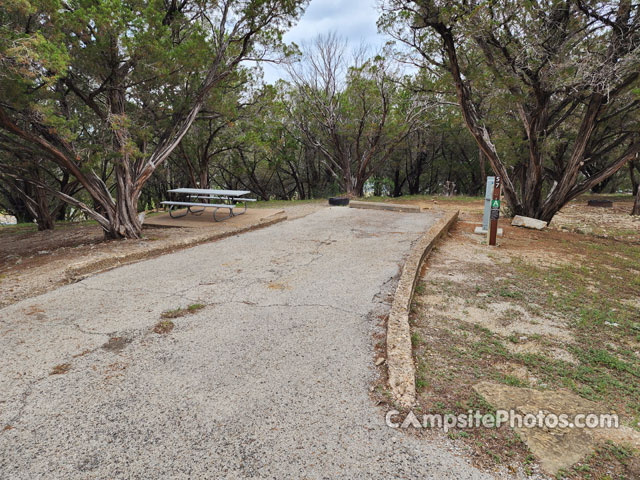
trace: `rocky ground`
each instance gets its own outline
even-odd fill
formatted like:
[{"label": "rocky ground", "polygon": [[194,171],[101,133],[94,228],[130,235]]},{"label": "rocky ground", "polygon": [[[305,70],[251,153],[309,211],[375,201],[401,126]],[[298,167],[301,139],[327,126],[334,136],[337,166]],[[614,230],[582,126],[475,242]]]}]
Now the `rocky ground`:
[{"label": "rocky ground", "polygon": [[[626,205],[605,213],[575,204],[564,209],[554,228],[536,231],[513,227],[503,222],[505,232],[497,247],[489,248],[484,237],[472,233],[482,216],[471,213],[452,230],[450,237],[430,256],[415,298],[412,330],[420,408],[422,412],[459,413],[479,409],[490,413],[500,409],[528,412],[543,410],[574,415],[581,410],[618,413],[622,422],[619,429],[546,430],[542,429],[461,429],[448,432],[448,436],[468,450],[475,463],[486,469],[504,468],[536,475],[542,470],[558,478],[585,479],[640,479],[640,390],[640,245],[634,242],[638,231],[620,233],[619,225],[630,222]],[[592,234],[568,233],[567,221],[593,226]],[[418,432],[427,439],[443,434],[432,430]],[[603,216],[618,217],[616,222],[597,222]]]},{"label": "rocky ground", "polygon": [[613,208],[591,207],[586,205],[585,199],[571,203],[555,216],[550,225],[551,227],[559,230],[572,232],[604,238],[610,238],[625,242],[640,243],[640,216],[629,216],[633,203],[629,198],[622,199],[613,197]]}]

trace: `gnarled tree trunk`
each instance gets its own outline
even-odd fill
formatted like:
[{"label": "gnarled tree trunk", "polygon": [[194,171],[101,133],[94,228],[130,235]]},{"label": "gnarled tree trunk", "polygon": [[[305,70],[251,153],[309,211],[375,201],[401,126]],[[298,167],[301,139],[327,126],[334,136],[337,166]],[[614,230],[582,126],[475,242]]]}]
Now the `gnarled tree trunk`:
[{"label": "gnarled tree trunk", "polygon": [[[519,67],[506,46],[502,45],[492,30],[480,33],[474,38],[483,55],[488,68],[498,76],[510,76],[500,69],[505,67],[495,59],[504,55],[503,61],[517,71],[515,79],[510,77],[507,86],[516,99],[515,108],[522,123],[528,142],[528,159],[521,164],[521,188],[518,192],[511,176],[500,156],[473,98],[470,79],[462,73],[457,50],[457,39],[452,26],[444,23],[439,6],[432,0],[421,5],[422,27],[432,28],[442,38],[446,66],[452,78],[465,124],[495,173],[501,177],[507,203],[514,214],[536,218],[549,222],[565,204],[613,175],[640,152],[640,141],[634,138],[623,152],[594,174],[582,179],[580,175],[587,159],[587,150],[591,143],[595,143],[594,133],[602,116],[613,116],[607,110],[616,96],[625,91],[636,81],[639,75],[637,71],[630,71],[616,86],[605,91],[598,87],[587,90],[584,97],[576,99],[567,97],[558,112],[565,110],[577,114],[585,103],[569,157],[565,164],[556,166],[556,181],[545,197],[542,192],[545,179],[542,143],[548,131],[567,118],[562,116],[555,122],[550,115],[552,96],[539,72]],[[621,0],[618,5],[616,18],[610,36],[609,61],[612,66],[623,56],[632,53],[634,47],[624,42],[622,37],[634,27],[629,26],[631,8],[629,0]],[[570,15],[563,4],[549,14],[550,31],[548,52],[550,63],[563,47]],[[617,146],[627,142],[629,135],[619,135]],[[430,62],[429,55],[419,51]]]},{"label": "gnarled tree trunk", "polygon": [[636,179],[634,170],[637,169],[640,171],[640,164],[636,164],[636,160],[629,162],[630,176],[632,184],[632,192],[635,196],[634,205],[632,210],[631,215],[636,216],[640,216],[640,182]]},{"label": "gnarled tree trunk", "polygon": [[[64,54],[56,52],[56,57],[65,58],[57,72],[37,56],[33,59],[34,70],[47,71],[46,78],[58,77],[56,95],[51,97],[47,85],[47,102],[56,110],[56,118],[68,118],[69,106],[66,95],[73,95],[84,108],[80,115],[90,117],[88,130],[93,133],[107,131],[112,137],[111,151],[106,154],[115,169],[115,185],[107,183],[92,170],[88,154],[59,129],[37,108],[39,97],[25,94],[26,102],[11,105],[11,99],[4,99],[0,106],[0,129],[30,149],[41,151],[64,172],[76,178],[97,208],[92,208],[73,196],[41,182],[35,184],[80,209],[100,224],[108,238],[140,238],[141,230],[137,208],[142,188],[161,164],[169,157],[194,122],[211,90],[229,77],[250,54],[261,32],[268,30],[269,45],[281,27],[299,16],[303,7],[302,1],[237,2],[232,0],[220,0],[215,2],[153,2],[135,15],[141,19],[135,28],[128,25],[129,7],[126,2],[113,8],[113,19],[89,10],[80,14],[73,8],[58,9],[53,5],[50,10],[63,18],[58,24],[67,26],[72,22],[74,30],[55,30],[63,49],[69,49],[69,66]],[[178,89],[184,96],[170,108],[157,106],[171,120],[149,127],[147,99],[136,95],[136,88],[160,90],[177,88],[172,81],[184,82],[179,75],[186,75],[188,86]],[[164,62],[165,56],[146,58],[160,44],[163,51],[190,39],[207,53],[207,63],[196,67],[191,61],[181,65],[176,57],[172,72],[146,67]],[[202,14],[211,22],[212,33],[205,39],[196,34]],[[26,89],[34,75],[30,72],[15,85],[15,89],[39,91],[41,86]],[[30,15],[26,20],[37,31],[39,24],[54,25],[53,16],[41,22],[33,22]],[[151,152],[139,146],[148,142],[149,133],[155,146]],[[156,26],[159,15],[171,31]],[[190,13],[183,18],[179,13],[190,8]],[[76,64],[75,52],[82,53]],[[153,87],[140,87],[150,82]]]}]

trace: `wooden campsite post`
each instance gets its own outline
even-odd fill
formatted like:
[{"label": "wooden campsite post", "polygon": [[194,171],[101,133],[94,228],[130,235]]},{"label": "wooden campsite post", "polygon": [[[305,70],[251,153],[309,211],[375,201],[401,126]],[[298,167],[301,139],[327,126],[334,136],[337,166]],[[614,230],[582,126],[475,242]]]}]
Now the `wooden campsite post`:
[{"label": "wooden campsite post", "polygon": [[490,218],[490,223],[488,232],[489,246],[495,246],[496,242],[500,209],[501,178],[496,175],[493,191],[491,203]]}]

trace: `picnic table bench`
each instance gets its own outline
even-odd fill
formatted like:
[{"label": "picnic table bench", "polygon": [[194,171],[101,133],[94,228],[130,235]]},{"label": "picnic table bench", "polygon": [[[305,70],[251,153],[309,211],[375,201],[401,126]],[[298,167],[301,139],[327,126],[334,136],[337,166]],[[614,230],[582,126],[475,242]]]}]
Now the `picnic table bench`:
[{"label": "picnic table bench", "polygon": [[[188,199],[201,200],[199,201],[163,201],[162,204],[169,206],[169,213],[172,218],[179,218],[187,215],[191,213],[195,215],[201,215],[206,208],[214,208],[213,214],[213,218],[216,222],[245,213],[247,209],[247,202],[257,201],[255,199],[247,198],[244,196],[252,192],[244,190],[229,190],[207,189],[183,188],[171,189],[167,192],[184,196]],[[219,209],[229,209],[229,215],[219,220],[216,215]],[[187,207],[186,212],[178,215],[174,214],[174,210],[178,207]],[[243,204],[244,208],[240,213],[236,211],[238,204]],[[221,203],[210,203],[209,200],[221,200]]]}]

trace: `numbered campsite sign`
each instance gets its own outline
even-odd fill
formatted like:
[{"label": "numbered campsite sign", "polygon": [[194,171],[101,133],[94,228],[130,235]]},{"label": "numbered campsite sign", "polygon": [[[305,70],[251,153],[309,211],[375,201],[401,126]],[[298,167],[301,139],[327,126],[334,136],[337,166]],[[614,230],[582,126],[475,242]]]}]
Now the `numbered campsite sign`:
[{"label": "numbered campsite sign", "polygon": [[501,178],[497,175],[495,179],[491,203],[490,216],[490,223],[488,233],[488,241],[489,245],[494,246],[496,245],[499,215],[500,213],[500,202],[501,182]]}]

